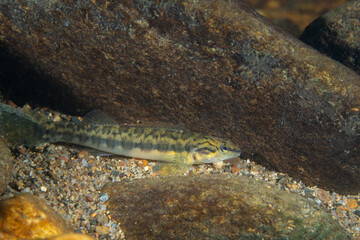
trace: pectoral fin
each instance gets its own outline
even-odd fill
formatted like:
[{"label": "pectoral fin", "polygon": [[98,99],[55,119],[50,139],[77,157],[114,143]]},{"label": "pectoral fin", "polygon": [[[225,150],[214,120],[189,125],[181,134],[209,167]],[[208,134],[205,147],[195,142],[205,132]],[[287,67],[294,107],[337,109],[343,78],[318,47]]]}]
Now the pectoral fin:
[{"label": "pectoral fin", "polygon": [[163,176],[177,175],[183,173],[191,167],[191,165],[184,163],[184,161],[180,162],[158,162],[153,169],[154,170],[156,174]]}]

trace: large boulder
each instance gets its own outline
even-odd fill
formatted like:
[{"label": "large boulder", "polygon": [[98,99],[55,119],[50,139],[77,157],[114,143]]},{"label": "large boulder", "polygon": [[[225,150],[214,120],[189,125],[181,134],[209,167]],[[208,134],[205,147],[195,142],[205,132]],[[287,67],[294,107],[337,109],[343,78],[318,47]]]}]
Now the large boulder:
[{"label": "large boulder", "polygon": [[315,48],[321,52],[342,63],[360,74],[360,1],[350,1],[321,16],[311,23],[305,30],[300,37],[301,40]]},{"label": "large boulder", "polygon": [[227,177],[223,175],[204,175],[200,176],[184,177],[150,178],[109,184],[102,190],[110,195],[107,205],[111,216],[120,223],[127,239],[304,239],[350,239],[349,235],[334,221],[330,215],[316,203],[305,199],[297,195],[285,191],[273,185],[268,185],[263,181],[258,181],[245,177]]},{"label": "large boulder", "polygon": [[229,138],[241,146],[244,155],[268,167],[288,173],[310,185],[315,185],[342,193],[358,193],[360,189],[360,128],[360,77],[347,68],[316,51],[280,30],[240,0],[164,1],[91,1],[87,2],[39,1],[14,1],[1,1],[0,8],[0,82],[3,92],[18,104],[28,102],[34,105],[43,105],[74,114],[82,114],[92,109],[101,109],[120,121],[148,120],[153,121],[182,122],[190,129],[218,136]]},{"label": "large boulder", "polygon": [[6,143],[1,139],[0,140],[0,194],[5,191],[6,188],[11,179],[12,179],[13,157]]}]

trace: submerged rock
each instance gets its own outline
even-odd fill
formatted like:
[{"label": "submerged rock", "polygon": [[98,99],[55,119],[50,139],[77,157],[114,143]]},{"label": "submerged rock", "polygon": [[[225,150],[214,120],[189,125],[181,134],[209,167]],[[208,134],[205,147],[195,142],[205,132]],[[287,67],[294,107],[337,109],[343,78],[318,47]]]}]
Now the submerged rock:
[{"label": "submerged rock", "polygon": [[247,3],[264,16],[293,35],[294,36],[298,37],[305,28],[309,23],[322,14],[346,2],[346,0],[326,0],[308,1],[288,0],[284,1],[280,0],[268,0],[264,1],[254,0],[246,0]]},{"label": "submerged rock", "polygon": [[66,225],[65,221],[39,198],[28,194],[23,194],[0,201],[0,236],[4,235],[12,238],[35,239],[41,239],[53,236],[58,235],[64,232],[69,232],[69,229]]},{"label": "submerged rock", "polygon": [[71,233],[70,229],[60,215],[44,203],[40,198],[27,194],[19,194],[20,195],[0,201],[0,239],[12,239],[16,240],[37,239],[66,240],[64,239],[73,240],[86,240],[93,239],[85,235],[75,234]]},{"label": "submerged rock", "polygon": [[86,235],[82,234],[70,233],[66,233],[68,234],[62,234],[58,236],[49,238],[45,240],[92,240],[94,239]]},{"label": "submerged rock", "polygon": [[39,1],[15,1],[1,1],[0,8],[0,67],[2,91],[19,104],[27,102],[59,109],[68,113],[82,114],[93,109],[101,109],[120,121],[144,120],[179,123],[183,123],[190,129],[217,136],[229,138],[242,147],[244,155],[267,167],[290,174],[308,184],[343,193],[359,193],[360,186],[360,77],[339,63],[324,56],[276,27],[240,0],[211,0],[195,1],[191,0],[161,1],[91,1],[87,2]]},{"label": "submerged rock", "polygon": [[12,177],[12,173],[13,159],[12,155],[7,145],[0,139],[0,194],[5,190],[7,185],[10,181]]},{"label": "submerged rock", "polygon": [[321,16],[311,23],[305,30],[300,37],[301,40],[336,60],[341,62],[358,73],[360,75],[360,1],[349,1],[337,8]]},{"label": "submerged rock", "polygon": [[112,217],[121,224],[126,238],[131,239],[340,239],[350,239],[347,233],[316,203],[282,190],[275,186],[268,185],[263,181],[258,181],[243,177],[226,177],[218,175],[204,175],[188,177],[183,176],[162,178],[152,178],[107,184],[102,191],[110,195],[107,206]]}]

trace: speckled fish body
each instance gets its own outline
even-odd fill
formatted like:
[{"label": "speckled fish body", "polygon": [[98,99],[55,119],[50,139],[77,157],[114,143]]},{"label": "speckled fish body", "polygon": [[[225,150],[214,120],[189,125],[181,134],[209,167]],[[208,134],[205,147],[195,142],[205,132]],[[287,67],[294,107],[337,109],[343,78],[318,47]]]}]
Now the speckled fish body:
[{"label": "speckled fish body", "polygon": [[26,144],[45,142],[65,142],[84,146],[96,149],[103,152],[137,158],[161,161],[168,164],[162,165],[160,170],[165,174],[170,174],[174,172],[181,172],[192,164],[211,163],[220,161],[239,156],[241,152],[239,148],[231,142],[225,139],[209,136],[183,129],[153,126],[133,126],[119,125],[105,114],[99,111],[94,111],[84,116],[84,120],[81,124],[67,123],[60,123],[44,121],[38,121],[39,117],[34,118],[31,114],[18,113],[20,110],[5,105],[0,107],[1,112],[0,117],[0,129],[4,122],[4,117],[11,112],[23,121],[25,117],[32,124],[24,125],[25,128],[34,128],[34,133],[35,137],[30,138]]}]

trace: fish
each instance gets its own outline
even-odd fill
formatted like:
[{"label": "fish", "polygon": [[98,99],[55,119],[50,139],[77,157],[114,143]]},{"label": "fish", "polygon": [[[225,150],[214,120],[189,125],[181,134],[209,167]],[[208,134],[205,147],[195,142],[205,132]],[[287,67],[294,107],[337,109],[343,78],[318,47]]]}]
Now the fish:
[{"label": "fish", "polygon": [[78,145],[90,148],[113,155],[118,155],[140,159],[146,159],[160,162],[155,169],[160,175],[171,175],[185,172],[188,168],[195,164],[204,164],[217,162],[240,156],[241,152],[240,148],[229,140],[223,138],[206,135],[188,130],[185,127],[173,128],[166,126],[128,125],[120,124],[103,112],[99,110],[94,110],[85,115],[80,123],[66,122],[61,121],[59,122],[50,121],[46,117],[31,109],[25,109],[15,108],[0,102],[0,133],[9,143],[22,144],[30,146],[35,146],[46,143],[65,143]]}]

